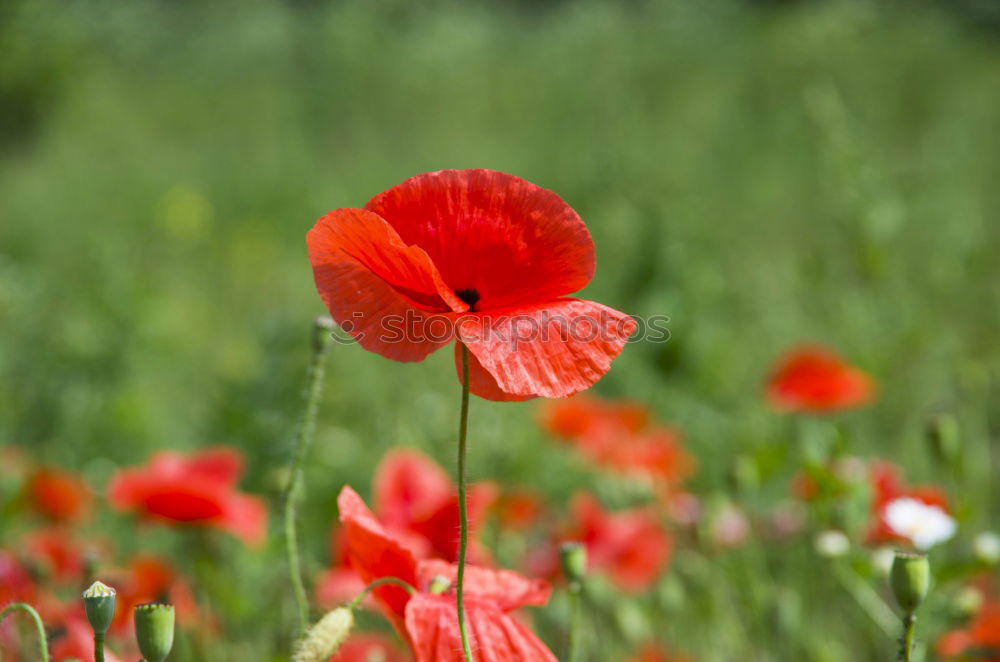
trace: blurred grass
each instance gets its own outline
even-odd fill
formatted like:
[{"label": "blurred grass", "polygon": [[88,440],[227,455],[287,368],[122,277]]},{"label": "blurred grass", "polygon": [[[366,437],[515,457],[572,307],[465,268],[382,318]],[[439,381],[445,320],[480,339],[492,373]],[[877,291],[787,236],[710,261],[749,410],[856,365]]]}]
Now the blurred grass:
[{"label": "blurred grass", "polygon": [[[967,532],[997,523],[998,496],[992,482],[998,414],[994,389],[1000,360],[1000,232],[1000,52],[995,37],[927,7],[858,2],[816,2],[761,8],[730,2],[427,3],[133,2],[70,3],[11,2],[0,35],[0,137],[0,438],[100,482],[119,464],[143,461],[152,450],[232,443],[250,454],[250,488],[274,494],[280,482],[307,357],[310,320],[322,311],[304,252],[304,234],[317,217],[335,207],[356,205],[413,174],[444,168],[487,167],[516,174],[560,193],[587,220],[598,249],[598,274],[584,295],[636,315],[670,314],[670,343],[630,346],[597,391],[642,400],[682,427],[701,468],[694,483],[702,493],[732,492],[727,478],[735,456],[750,456],[762,467],[761,485],[735,497],[754,508],[784,496],[797,459],[792,425],[762,408],[759,385],[776,353],[802,339],[833,344],[881,380],[881,402],[838,423],[849,451],[897,460],[915,481],[945,482],[963,507]],[[704,660],[883,659],[891,647],[805,547],[753,545],[716,559],[680,553],[664,586],[598,625],[602,643],[591,659],[621,659],[621,641],[655,633]],[[399,443],[420,446],[450,464],[458,397],[450,351],[416,365],[397,365],[348,345],[333,352],[304,515],[308,556],[323,563],[336,492],[347,481],[365,492],[381,452]],[[474,402],[470,474],[540,489],[556,504],[597,479],[545,442],[534,424],[535,406]],[[278,628],[261,628],[272,607],[246,586],[277,586],[283,577],[276,535],[265,559],[232,547],[231,575],[215,579],[229,591],[226,659],[263,659]],[[964,424],[969,472],[958,483],[926,453],[920,433],[925,416],[940,409],[958,412]],[[555,646],[559,601],[541,623]],[[147,540],[120,539],[122,549],[143,548]],[[124,522],[104,518],[100,526],[124,532]],[[628,500],[598,481],[607,499]]]}]

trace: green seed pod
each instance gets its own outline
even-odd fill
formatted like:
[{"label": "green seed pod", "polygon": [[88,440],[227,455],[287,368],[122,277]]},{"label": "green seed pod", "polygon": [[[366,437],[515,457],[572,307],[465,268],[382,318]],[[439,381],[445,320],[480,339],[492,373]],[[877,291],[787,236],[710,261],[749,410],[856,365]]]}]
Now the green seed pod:
[{"label": "green seed pod", "polygon": [[587,555],[586,548],[582,543],[576,542],[565,542],[560,547],[560,558],[563,571],[567,578],[572,582],[579,582],[585,577],[587,566]]},{"label": "green seed pod", "polygon": [[141,652],[146,662],[163,662],[169,654],[173,644],[174,634],[174,606],[167,604],[150,603],[139,605],[135,608],[134,615],[136,638]]},{"label": "green seed pod", "polygon": [[115,589],[96,580],[82,595],[88,621],[96,634],[102,636],[106,633],[114,618],[116,603],[116,593]]},{"label": "green seed pod", "polygon": [[930,570],[928,557],[924,554],[896,551],[890,574],[890,584],[896,600],[900,607],[908,614],[914,613],[926,596],[928,592],[930,580]]}]

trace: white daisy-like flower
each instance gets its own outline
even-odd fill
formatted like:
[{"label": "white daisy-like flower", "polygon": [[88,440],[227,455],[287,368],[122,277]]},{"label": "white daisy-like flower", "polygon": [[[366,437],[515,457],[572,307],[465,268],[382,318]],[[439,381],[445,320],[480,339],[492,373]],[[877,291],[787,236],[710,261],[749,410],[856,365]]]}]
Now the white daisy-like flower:
[{"label": "white daisy-like flower", "polygon": [[850,541],[846,534],[841,531],[832,529],[819,532],[814,540],[814,546],[817,552],[822,556],[830,558],[840,557],[848,553],[850,549]]},{"label": "white daisy-like flower", "polygon": [[955,534],[957,527],[955,520],[941,507],[924,503],[911,497],[903,497],[886,504],[884,511],[885,522],[894,533],[907,538],[919,549],[924,550],[949,539]]}]

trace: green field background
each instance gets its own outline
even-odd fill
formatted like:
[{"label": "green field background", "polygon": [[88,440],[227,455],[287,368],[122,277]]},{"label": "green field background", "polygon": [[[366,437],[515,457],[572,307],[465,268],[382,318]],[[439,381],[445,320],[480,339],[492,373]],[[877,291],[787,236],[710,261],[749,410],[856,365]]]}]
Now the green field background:
[{"label": "green field background", "polygon": [[[700,468],[690,485],[708,504],[732,499],[760,516],[789,495],[789,481],[800,462],[796,423],[765,408],[761,385],[777,354],[803,340],[829,344],[879,379],[876,405],[835,419],[837,443],[854,455],[892,459],[916,482],[940,484],[959,505],[960,534],[939,551],[944,563],[965,558],[972,535],[999,522],[995,442],[1000,426],[996,381],[1000,375],[1000,35],[980,13],[915,2],[401,2],[68,2],[13,0],[0,12],[0,444],[18,444],[46,463],[79,470],[97,487],[119,466],[143,462],[155,449],[234,445],[248,454],[246,489],[277,499],[299,414],[312,319],[324,311],[312,282],[303,236],[319,216],[335,208],[357,206],[413,174],[446,168],[485,167],[517,175],[559,193],[586,220],[597,246],[597,276],[582,295],[637,316],[669,315],[670,341],[631,344],[595,389],[601,396],[639,400],[682,429]],[[759,536],[735,551],[713,554],[679,549],[663,582],[638,598],[621,598],[606,586],[596,588],[589,662],[624,660],[635,644],[653,635],[703,661],[890,660],[895,646],[857,606],[806,537],[778,543]],[[372,471],[383,452],[397,445],[417,446],[451,467],[459,394],[450,350],[406,366],[343,344],[332,351],[301,518],[309,577],[325,565],[336,494],[346,482],[368,496]],[[179,641],[175,660],[281,660],[294,610],[286,585],[277,509],[272,510],[269,547],[258,553],[225,539],[199,558],[188,558],[188,539],[102,510],[87,531],[113,539],[122,554],[159,548],[196,574],[224,624],[219,642]],[[637,502],[628,487],[597,474],[548,440],[537,425],[537,405],[472,402],[470,475],[538,490],[558,509],[576,489],[592,489],[614,508]],[[953,412],[962,423],[964,465],[948,468],[928,452],[922,429],[929,414]],[[539,634],[559,653],[564,645],[565,598],[560,594],[535,618]],[[940,591],[922,623],[924,644],[951,625],[947,591]],[[0,535],[14,540],[24,524],[9,520]],[[881,590],[858,551],[859,575]],[[750,464],[751,479],[733,481],[734,468]]]}]

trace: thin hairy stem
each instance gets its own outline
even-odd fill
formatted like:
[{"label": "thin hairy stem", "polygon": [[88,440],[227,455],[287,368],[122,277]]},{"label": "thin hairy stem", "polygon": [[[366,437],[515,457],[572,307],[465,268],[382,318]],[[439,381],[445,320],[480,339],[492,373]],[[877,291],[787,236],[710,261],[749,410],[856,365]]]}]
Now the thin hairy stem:
[{"label": "thin hairy stem", "polygon": [[303,467],[313,436],[325,369],[324,361],[329,345],[330,322],[322,318],[316,321],[313,328],[313,353],[308,372],[305,394],[305,408],[297,431],[295,449],[283,498],[284,504],[284,522],[286,549],[291,582],[298,612],[300,634],[305,632],[309,626],[309,612],[308,601],[301,573],[296,529],[297,505],[301,494],[303,477]]},{"label": "thin hairy stem", "polygon": [[400,579],[393,577],[386,577],[374,581],[363,589],[362,592],[349,603],[348,608],[352,611],[356,609],[370,592],[379,587],[385,585],[394,585],[405,590],[411,595],[415,594],[415,589],[408,583]]},{"label": "thin hairy stem", "polygon": [[460,522],[460,539],[455,591],[458,622],[465,662],[474,662],[466,629],[464,607],[464,577],[468,539],[468,517],[466,497],[466,471],[465,467],[469,402],[469,361],[468,350],[465,344],[460,342],[462,370],[462,392],[459,434],[457,475]]},{"label": "thin hairy stem", "polygon": [[43,662],[49,662],[49,657],[48,648],[45,630],[43,622],[37,611],[29,604],[17,602],[19,603],[11,603],[0,612],[0,623],[4,620],[9,613],[18,610],[23,611],[29,615],[34,623],[36,630],[39,642],[40,657]]}]

